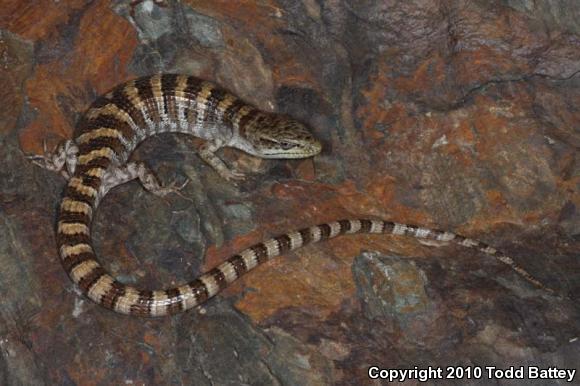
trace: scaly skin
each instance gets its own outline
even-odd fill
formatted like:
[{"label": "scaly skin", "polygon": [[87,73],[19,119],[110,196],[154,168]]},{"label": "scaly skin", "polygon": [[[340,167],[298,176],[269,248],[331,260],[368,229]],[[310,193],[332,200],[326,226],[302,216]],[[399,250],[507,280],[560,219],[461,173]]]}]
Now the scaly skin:
[{"label": "scaly skin", "polygon": [[288,117],[261,111],[211,83],[190,76],[165,74],[145,77],[120,85],[94,102],[80,121],[73,140],[67,141],[54,155],[32,156],[33,162],[51,170],[60,171],[68,180],[59,210],[57,230],[57,242],[63,266],[72,280],[88,298],[107,308],[119,313],[146,316],[160,316],[185,311],[205,302],[245,273],[276,256],[309,244],[344,234],[363,233],[388,233],[442,241],[449,241],[481,251],[508,265],[529,282],[539,288],[552,292],[507,256],[486,244],[451,233],[380,220],[360,219],[338,221],[293,231],[257,244],[231,257],[221,264],[187,284],[164,290],[141,290],[117,281],[98,262],[91,242],[91,224],[94,213],[104,195],[114,187],[138,178],[146,189],[161,196],[180,190],[173,184],[162,186],[144,164],[127,161],[130,155],[142,141],[156,134],[166,132],[186,133],[206,140],[206,144],[200,149],[199,155],[225,179],[234,180],[243,178],[242,174],[229,168],[215,153],[220,147],[233,147],[262,158],[302,158],[314,156],[320,152],[321,146],[304,125]]}]

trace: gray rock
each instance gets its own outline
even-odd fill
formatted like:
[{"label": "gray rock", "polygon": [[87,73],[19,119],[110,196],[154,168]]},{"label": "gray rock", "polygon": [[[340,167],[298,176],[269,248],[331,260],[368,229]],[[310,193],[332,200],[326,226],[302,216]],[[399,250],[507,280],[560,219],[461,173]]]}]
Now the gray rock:
[{"label": "gray rock", "polygon": [[403,259],[399,257],[387,256],[377,253],[365,252],[356,258],[352,268],[357,290],[357,294],[363,306],[363,311],[368,319],[397,318],[403,325],[410,318],[415,317],[426,310],[429,306],[429,299],[425,292],[426,279],[423,273],[407,258]]}]

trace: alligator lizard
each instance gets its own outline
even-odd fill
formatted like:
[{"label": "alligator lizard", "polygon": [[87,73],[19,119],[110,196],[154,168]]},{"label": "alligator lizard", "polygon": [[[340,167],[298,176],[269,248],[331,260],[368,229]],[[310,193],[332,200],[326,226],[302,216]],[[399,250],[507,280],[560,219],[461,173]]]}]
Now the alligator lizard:
[{"label": "alligator lizard", "polygon": [[225,179],[231,180],[244,178],[242,174],[229,168],[215,153],[220,147],[233,147],[260,158],[306,158],[320,153],[321,146],[304,125],[287,116],[261,111],[210,82],[186,75],[165,74],[139,78],[120,85],[96,100],[79,121],[73,140],[66,141],[52,154],[29,156],[34,163],[50,170],[61,172],[68,180],[59,209],[56,236],[61,261],[70,278],[87,297],[99,304],[118,313],[146,316],[158,316],[185,311],[203,303],[248,271],[276,256],[303,246],[343,234],[364,233],[387,233],[455,243],[481,251],[508,265],[534,286],[552,292],[505,254],[484,243],[449,232],[373,219],[342,220],[318,225],[287,233],[249,247],[189,283],[167,290],[143,290],[122,283],[110,275],[97,260],[91,241],[91,222],[98,204],[111,188],[138,178],[146,190],[161,196],[180,190],[174,183],[163,187],[143,163],[127,161],[133,150],[148,137],[165,132],[186,133],[207,141],[199,150],[200,157]]}]

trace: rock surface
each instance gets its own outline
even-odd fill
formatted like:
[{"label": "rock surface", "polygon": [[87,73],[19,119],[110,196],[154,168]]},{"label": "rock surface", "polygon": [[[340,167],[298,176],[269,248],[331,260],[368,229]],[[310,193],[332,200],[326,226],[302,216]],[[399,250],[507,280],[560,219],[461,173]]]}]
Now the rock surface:
[{"label": "rock surface", "polygon": [[[422,1],[182,1],[48,2],[4,0],[0,12],[0,215],[0,384],[108,385],[113,384],[279,385],[368,384],[368,367],[407,368],[434,366],[528,366],[577,368],[580,361],[578,293],[580,286],[580,3],[574,0]],[[24,156],[69,138],[80,115],[95,97],[128,78],[158,72],[181,72],[216,81],[262,109],[287,113],[309,124],[324,144],[324,153],[313,159],[290,161],[259,160],[232,150],[224,150],[223,158],[251,176],[238,186],[221,180],[194,154],[198,141],[170,134],[146,141],[135,156],[149,163],[162,181],[190,179],[183,195],[161,200],[146,193],[134,182],[109,193],[96,215],[93,239],[102,262],[123,281],[157,287],[183,282],[264,237],[311,224],[347,217],[371,216],[455,231],[508,251],[520,265],[570,299],[553,297],[531,288],[515,274],[490,258],[461,248],[425,246],[411,239],[388,236],[351,236],[311,246],[279,258],[247,275],[201,309],[171,318],[148,320],[114,315],[77,294],[59,264],[53,236],[56,208],[65,180],[30,164]],[[486,378],[446,382],[450,384],[490,384]],[[527,384],[564,384],[537,380]]]}]

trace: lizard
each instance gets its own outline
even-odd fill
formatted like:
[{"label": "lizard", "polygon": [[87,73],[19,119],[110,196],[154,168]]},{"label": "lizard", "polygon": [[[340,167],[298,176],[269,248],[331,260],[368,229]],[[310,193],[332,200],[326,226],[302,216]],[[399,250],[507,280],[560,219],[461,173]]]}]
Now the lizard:
[{"label": "lizard", "polygon": [[243,174],[231,168],[215,154],[221,147],[232,147],[261,158],[286,159],[314,157],[321,152],[322,146],[305,125],[285,115],[262,111],[213,83],[193,76],[174,74],[157,74],[126,81],[96,99],[79,120],[72,138],[57,146],[55,152],[28,156],[34,164],[61,174],[68,180],[57,213],[56,242],[61,262],[70,279],[89,299],[117,313],[144,316],[160,316],[182,312],[200,305],[218,293],[244,274],[272,258],[304,246],[341,235],[359,233],[405,235],[426,241],[451,242],[480,251],[507,265],[535,287],[554,293],[504,253],[485,243],[450,232],[377,219],[345,219],[317,225],[289,232],[253,245],[232,256],[214,268],[185,284],[162,290],[139,289],[115,279],[98,261],[91,240],[91,223],[100,201],[114,187],[138,179],[146,190],[161,197],[184,188],[174,183],[163,186],[144,163],[128,160],[138,144],[152,136],[163,132],[185,133],[206,140],[198,152],[201,159],[211,166],[224,179],[231,181],[243,179]]}]

